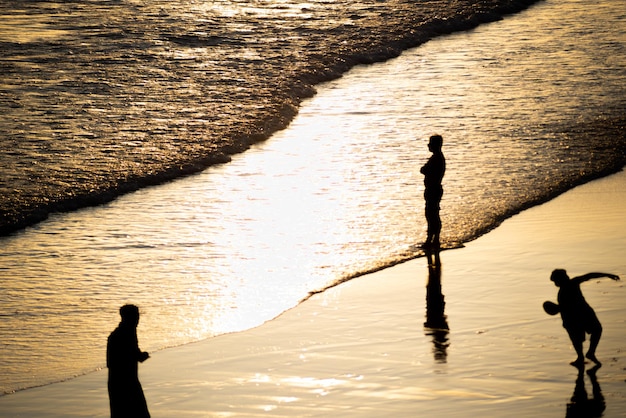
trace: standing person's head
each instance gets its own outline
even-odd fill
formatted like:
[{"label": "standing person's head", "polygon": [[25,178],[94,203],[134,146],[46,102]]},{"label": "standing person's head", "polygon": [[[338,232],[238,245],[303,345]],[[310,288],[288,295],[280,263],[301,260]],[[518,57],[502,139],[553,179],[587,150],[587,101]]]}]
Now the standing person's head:
[{"label": "standing person's head", "polygon": [[554,282],[556,286],[561,286],[561,285],[569,280],[569,277],[564,269],[556,269],[552,272],[550,280]]},{"label": "standing person's head", "polygon": [[139,323],[139,310],[137,306],[130,304],[128,304],[123,306],[119,309],[120,315],[122,319],[122,323],[135,326]]},{"label": "standing person's head", "polygon": [[432,152],[442,151],[441,150],[443,142],[443,139],[441,135],[432,135],[429,139],[428,149]]}]

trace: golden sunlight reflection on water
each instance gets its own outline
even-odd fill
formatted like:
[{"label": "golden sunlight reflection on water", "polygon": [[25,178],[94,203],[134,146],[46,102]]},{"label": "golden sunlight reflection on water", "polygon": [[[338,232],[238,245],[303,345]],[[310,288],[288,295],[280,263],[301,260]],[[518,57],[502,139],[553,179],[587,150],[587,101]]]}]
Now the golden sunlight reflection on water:
[{"label": "golden sunlight reflection on water", "polygon": [[[545,169],[555,167],[544,142],[523,140],[549,134],[539,128],[546,121],[574,119],[581,113],[607,106],[605,88],[618,91],[623,81],[618,72],[609,72],[590,54],[586,61],[549,52],[538,65],[536,37],[551,36],[552,27],[567,18],[533,12],[528,16],[507,20],[473,31],[436,40],[385,64],[356,69],[342,79],[326,84],[319,95],[306,102],[300,114],[288,129],[225,164],[184,180],[136,192],[101,207],[51,217],[48,221],[3,240],[2,272],[6,277],[2,315],[10,319],[0,331],[6,345],[21,348],[0,356],[16,368],[15,375],[22,376],[19,367],[35,370],[47,379],[67,376],[69,364],[75,374],[103,364],[106,336],[118,324],[117,308],[124,303],[139,304],[142,314],[139,332],[141,347],[148,351],[254,327],[294,306],[312,290],[322,289],[345,274],[374,268],[405,256],[424,236],[422,178],[418,169],[428,159],[427,136],[438,131],[444,135],[444,152],[449,162],[443,203],[444,237],[472,230],[479,217],[490,218],[491,202],[505,206],[520,200],[516,180],[525,192],[535,173],[528,168],[530,159]],[[586,8],[572,18],[573,23],[588,21]],[[37,353],[25,365],[20,357],[24,351]],[[541,36],[534,28],[540,16],[545,33]],[[563,38],[555,28],[553,38],[560,45]]]},{"label": "golden sunlight reflection on water", "polygon": [[50,24],[50,16],[44,16],[22,15],[16,14],[11,16],[0,15],[0,41],[25,43],[53,39],[61,36],[67,33],[65,30],[59,29]]}]

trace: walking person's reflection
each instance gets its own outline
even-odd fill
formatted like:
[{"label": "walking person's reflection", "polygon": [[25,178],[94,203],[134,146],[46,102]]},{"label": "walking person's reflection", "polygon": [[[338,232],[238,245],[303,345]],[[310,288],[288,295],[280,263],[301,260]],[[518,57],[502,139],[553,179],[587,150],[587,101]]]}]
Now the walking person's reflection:
[{"label": "walking person's reflection", "polygon": [[107,366],[109,370],[108,384],[111,418],[150,418],[142,387],[138,378],[138,362],[142,362],[149,358],[149,353],[139,350],[136,329],[139,322],[139,311],[136,305],[123,305],[119,311],[122,319],[119,325],[108,337],[107,350]]},{"label": "walking person's reflection", "polygon": [[448,339],[449,329],[445,312],[445,301],[442,293],[441,272],[441,263],[438,249],[434,251],[428,250],[426,253],[428,261],[428,281],[426,287],[426,321],[424,324],[426,335],[431,335],[434,346],[433,350],[435,361],[444,364],[447,360],[447,349],[449,345]]}]

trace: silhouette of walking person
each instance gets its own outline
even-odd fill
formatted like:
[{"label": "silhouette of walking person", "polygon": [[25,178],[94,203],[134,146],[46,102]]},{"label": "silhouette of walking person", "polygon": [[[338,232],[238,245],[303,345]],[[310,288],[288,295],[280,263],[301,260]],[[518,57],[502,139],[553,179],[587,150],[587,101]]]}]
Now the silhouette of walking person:
[{"label": "silhouette of walking person", "polygon": [[424,193],[425,203],[425,214],[427,222],[427,238],[424,247],[439,247],[440,241],[440,234],[442,226],[440,216],[440,203],[443,193],[442,180],[444,176],[446,167],[446,162],[442,150],[443,138],[439,135],[434,135],[429,138],[428,147],[432,154],[428,161],[420,170],[424,177],[424,181],[425,189]]},{"label": "silhouette of walking person", "polygon": [[584,364],[583,349],[583,343],[585,340],[586,334],[590,334],[590,345],[585,357],[599,365],[601,364],[595,354],[602,332],[602,326],[596,315],[595,311],[591,307],[586,301],[580,288],[580,284],[586,281],[593,279],[606,277],[616,280],[620,280],[619,276],[605,273],[590,273],[570,279],[565,270],[561,269],[557,269],[552,272],[550,280],[559,288],[558,295],[558,310],[561,315],[563,326],[566,330],[577,354],[577,359],[570,364],[580,367]]},{"label": "silhouette of walking person", "polygon": [[149,353],[139,350],[136,330],[139,320],[139,311],[136,305],[125,305],[120,308],[121,321],[119,325],[108,337],[107,350],[107,366],[109,370],[108,384],[111,418],[150,418],[144,393],[138,378],[138,362],[142,362],[149,358]]}]

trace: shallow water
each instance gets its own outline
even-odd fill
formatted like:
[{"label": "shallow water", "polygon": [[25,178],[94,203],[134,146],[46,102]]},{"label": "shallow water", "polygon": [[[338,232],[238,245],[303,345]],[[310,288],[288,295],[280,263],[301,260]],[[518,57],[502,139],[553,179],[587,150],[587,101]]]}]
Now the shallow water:
[{"label": "shallow water", "polygon": [[[258,328],[154,353],[152,359],[140,365],[140,376],[153,416],[194,417],[200,415],[250,417],[322,416],[335,415],[363,417],[396,416],[465,416],[469,414],[492,417],[527,416],[562,416],[572,403],[572,395],[578,395],[579,409],[592,406],[605,408],[603,418],[622,417],[626,404],[626,341],[622,338],[626,315],[626,288],[623,283],[597,279],[582,286],[585,297],[595,309],[605,329],[597,356],[605,363],[597,373],[598,391],[591,392],[590,376],[585,376],[586,393],[574,392],[577,370],[568,364],[575,356],[559,318],[546,315],[541,308],[543,300],[554,300],[557,290],[548,278],[553,267],[565,267],[573,276],[597,269],[625,276],[626,264],[621,252],[626,246],[624,207],[626,203],[626,171],[581,187],[505,222],[501,227],[461,249],[442,252],[439,274],[428,268],[424,257],[342,284],[315,296],[266,325]],[[59,417],[76,416],[109,417],[105,370],[65,382],[0,398],[0,408],[6,416]],[[424,328],[436,288],[429,286],[437,276],[441,279],[444,314],[449,328],[432,337],[432,329]],[[585,395],[600,402],[585,404]]]},{"label": "shallow water", "polygon": [[105,337],[117,325],[117,308],[126,301],[138,304],[143,312],[139,331],[141,347],[149,351],[255,326],[292,307],[309,294],[348,276],[416,256],[425,234],[420,166],[428,159],[426,139],[433,132],[443,133],[448,164],[443,205],[444,239],[451,246],[495,226],[504,217],[594,173],[623,164],[623,137],[605,139],[624,113],[624,11],[624,1],[601,4],[565,0],[545,2],[517,16],[472,31],[432,41],[385,64],[358,68],[341,79],[324,85],[317,96],[307,102],[291,126],[227,164],[176,182],[136,192],[103,206],[57,216],[3,240],[0,259],[4,299],[1,316],[3,391],[59,380],[103,365]]}]

